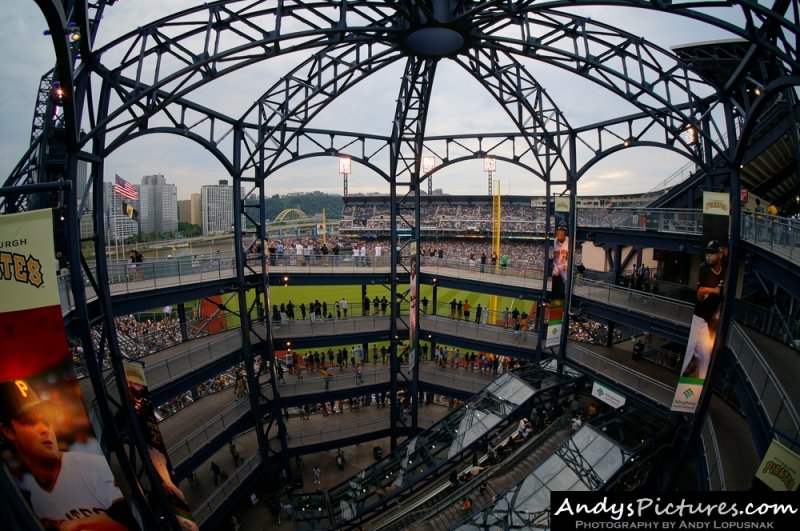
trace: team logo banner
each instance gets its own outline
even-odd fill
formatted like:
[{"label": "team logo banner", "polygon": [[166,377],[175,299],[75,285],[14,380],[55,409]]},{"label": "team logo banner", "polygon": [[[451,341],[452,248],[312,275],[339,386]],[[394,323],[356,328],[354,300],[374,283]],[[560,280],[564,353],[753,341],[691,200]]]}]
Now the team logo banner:
[{"label": "team logo banner", "polygon": [[91,427],[75,372],[63,322],[59,297],[51,210],[42,210],[0,216],[0,310],[0,425],[0,441],[5,465],[45,530],[72,529],[139,529],[138,525],[118,486]]},{"label": "team logo banner", "polygon": [[797,491],[800,483],[800,456],[776,440],[773,440],[762,461],[756,474],[756,478],[772,490],[777,491]]}]

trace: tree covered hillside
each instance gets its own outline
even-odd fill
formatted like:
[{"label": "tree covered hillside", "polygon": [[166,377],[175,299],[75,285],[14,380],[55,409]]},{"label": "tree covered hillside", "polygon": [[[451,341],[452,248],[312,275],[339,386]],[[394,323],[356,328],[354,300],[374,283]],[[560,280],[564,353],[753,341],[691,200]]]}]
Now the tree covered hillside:
[{"label": "tree covered hillside", "polygon": [[299,209],[306,213],[310,218],[317,214],[321,214],[324,208],[328,219],[340,219],[342,214],[343,204],[341,196],[316,192],[302,194],[282,196],[276,195],[267,198],[266,205],[266,217],[271,220],[275,218],[280,212],[286,209],[293,208]]}]

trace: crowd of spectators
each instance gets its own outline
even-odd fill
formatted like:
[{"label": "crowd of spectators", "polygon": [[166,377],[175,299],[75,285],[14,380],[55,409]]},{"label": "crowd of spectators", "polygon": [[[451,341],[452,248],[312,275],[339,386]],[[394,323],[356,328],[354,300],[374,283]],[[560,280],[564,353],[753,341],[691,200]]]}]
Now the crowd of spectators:
[{"label": "crowd of spectators", "polygon": [[[426,230],[456,232],[471,231],[486,232],[492,230],[492,206],[488,204],[422,204],[420,211],[421,226]],[[388,203],[369,205],[345,204],[338,230],[345,232],[352,230],[390,230],[390,213]],[[518,233],[542,233],[545,225],[544,208],[520,204],[502,204],[503,231]]]},{"label": "crowd of spectators", "polygon": [[[434,238],[422,238],[420,246],[421,265],[466,266],[481,272],[493,272],[496,264],[508,269],[533,269],[541,271],[544,265],[546,245],[535,241],[502,241],[500,256],[494,254],[490,241],[477,239]],[[313,237],[293,240],[276,240],[269,242],[266,253],[269,266],[322,266],[326,267],[342,265],[361,267],[388,266],[390,258],[390,241],[381,239],[369,240],[321,240]],[[250,256],[252,262],[260,246],[254,245]],[[575,263],[581,263],[580,246],[576,251]],[[405,247],[402,252],[407,253],[409,249]]]}]

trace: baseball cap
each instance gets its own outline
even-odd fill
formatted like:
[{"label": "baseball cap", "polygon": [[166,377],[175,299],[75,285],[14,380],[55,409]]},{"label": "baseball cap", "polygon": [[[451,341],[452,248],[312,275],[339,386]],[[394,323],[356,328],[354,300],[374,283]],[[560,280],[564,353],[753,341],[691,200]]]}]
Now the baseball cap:
[{"label": "baseball cap", "polygon": [[9,380],[0,382],[0,423],[6,423],[10,419],[20,417],[36,409],[49,404],[49,401],[41,401],[33,389],[23,380]]},{"label": "baseball cap", "polygon": [[556,230],[567,230],[567,223],[564,221],[560,221],[562,222],[559,222],[556,228]]},{"label": "baseball cap", "polygon": [[716,253],[718,253],[723,251],[723,247],[721,243],[717,240],[712,240],[707,243],[705,251],[707,252]]}]

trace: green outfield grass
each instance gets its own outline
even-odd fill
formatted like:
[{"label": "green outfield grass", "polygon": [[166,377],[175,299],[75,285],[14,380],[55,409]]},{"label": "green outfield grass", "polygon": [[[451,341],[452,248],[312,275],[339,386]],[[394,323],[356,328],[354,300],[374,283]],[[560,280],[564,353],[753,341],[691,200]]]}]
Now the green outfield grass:
[{"label": "green outfield grass", "polygon": [[[350,316],[361,316],[361,285],[341,286],[289,286],[275,286],[270,289],[270,305],[286,304],[291,300],[295,307],[296,318],[300,318],[299,304],[303,303],[307,306],[316,300],[328,303],[328,313],[335,315],[334,301],[346,298],[348,303]],[[496,310],[496,314],[490,314],[490,319],[499,318],[506,307],[530,313],[536,302],[519,298],[501,297],[491,295],[440,287],[438,291],[438,315],[449,316],[449,304],[454,298],[458,301],[469,300],[472,307],[470,319],[474,321],[476,308],[478,304],[491,310]],[[222,301],[228,309],[227,324],[230,329],[240,326],[238,300],[234,297],[222,296]],[[367,294],[371,301],[377,296],[380,300],[385,295],[389,300],[389,289],[381,285],[368,285]],[[419,300],[427,296],[429,301],[428,312],[433,313],[433,287],[424,284],[420,290]],[[255,291],[250,290],[247,295],[248,309],[253,303]],[[255,318],[255,310],[251,315]]]}]

